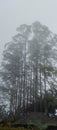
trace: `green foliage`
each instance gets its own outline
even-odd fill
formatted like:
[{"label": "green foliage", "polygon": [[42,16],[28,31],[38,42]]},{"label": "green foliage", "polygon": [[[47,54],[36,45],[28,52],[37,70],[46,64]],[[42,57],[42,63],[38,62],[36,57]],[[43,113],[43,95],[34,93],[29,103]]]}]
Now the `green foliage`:
[{"label": "green foliage", "polygon": [[28,123],[31,124],[33,123],[32,120],[28,120]]},{"label": "green foliage", "polygon": [[36,120],[35,125],[38,130],[46,129],[48,126],[47,124],[42,124],[41,121],[37,121]]},{"label": "green foliage", "polygon": [[46,94],[46,98],[47,110],[51,112],[54,112],[54,108],[55,109],[57,105],[57,101],[55,96],[52,95],[54,94],[48,93]]}]

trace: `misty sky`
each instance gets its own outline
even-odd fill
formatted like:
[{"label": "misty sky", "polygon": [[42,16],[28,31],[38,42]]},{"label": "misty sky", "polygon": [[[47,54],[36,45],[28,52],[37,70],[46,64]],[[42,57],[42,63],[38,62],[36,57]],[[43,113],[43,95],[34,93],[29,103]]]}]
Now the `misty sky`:
[{"label": "misty sky", "polygon": [[6,42],[11,41],[11,37],[15,35],[16,33],[16,28],[20,26],[22,24],[31,24],[35,21],[39,21],[43,24],[48,26],[50,30],[54,32],[55,33],[57,33],[57,0],[0,0],[0,61],[1,63],[3,48],[5,43],[8,43]]}]

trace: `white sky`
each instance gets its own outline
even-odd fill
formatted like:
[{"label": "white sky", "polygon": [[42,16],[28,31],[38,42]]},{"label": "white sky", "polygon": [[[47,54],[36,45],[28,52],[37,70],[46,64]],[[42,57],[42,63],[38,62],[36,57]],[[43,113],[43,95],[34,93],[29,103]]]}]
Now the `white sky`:
[{"label": "white sky", "polygon": [[48,26],[50,30],[54,32],[55,33],[57,33],[57,0],[0,0],[0,61],[1,63],[3,48],[5,43],[11,40],[11,37],[16,34],[16,28],[20,26],[20,25],[25,23],[26,24],[31,24],[36,21],[40,21],[43,24]]}]

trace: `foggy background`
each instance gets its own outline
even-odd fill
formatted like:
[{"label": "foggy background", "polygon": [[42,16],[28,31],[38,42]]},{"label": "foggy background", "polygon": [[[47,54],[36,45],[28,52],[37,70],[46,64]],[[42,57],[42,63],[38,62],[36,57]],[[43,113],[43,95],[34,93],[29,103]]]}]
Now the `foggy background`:
[{"label": "foggy background", "polygon": [[4,46],[4,44],[11,40],[12,36],[14,36],[16,33],[16,28],[20,26],[22,24],[31,24],[36,21],[40,21],[42,24],[47,25],[52,32],[57,33],[57,0],[0,0],[0,63],[2,59],[2,54]]}]

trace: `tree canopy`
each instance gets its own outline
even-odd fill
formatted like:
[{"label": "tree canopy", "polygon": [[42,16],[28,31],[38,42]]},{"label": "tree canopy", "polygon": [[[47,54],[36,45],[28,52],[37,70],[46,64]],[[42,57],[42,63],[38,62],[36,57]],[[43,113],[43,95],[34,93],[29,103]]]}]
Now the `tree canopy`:
[{"label": "tree canopy", "polygon": [[[18,29],[17,27],[17,33],[13,38],[12,36],[12,41],[9,41],[11,42],[5,44],[5,47],[3,53],[3,60],[1,64],[1,74],[2,80],[5,85],[4,84],[4,89],[6,86],[7,90],[6,93],[8,94],[10,105],[10,111],[15,113],[18,109],[18,112],[20,109],[24,110],[28,110],[29,108],[29,106],[33,106],[33,111],[43,111],[43,108],[45,112],[46,111],[49,109],[50,104],[51,104],[56,100],[57,96],[56,97],[57,89],[57,49],[56,51],[57,43],[57,35],[52,33],[45,25],[43,25],[39,22],[35,22],[31,25],[22,24]],[[57,107],[57,105],[55,102],[55,107]],[[54,101],[51,101],[51,97],[52,95],[52,100]],[[49,102],[47,98],[47,96],[49,98]],[[48,101],[48,106],[47,104]]]}]

